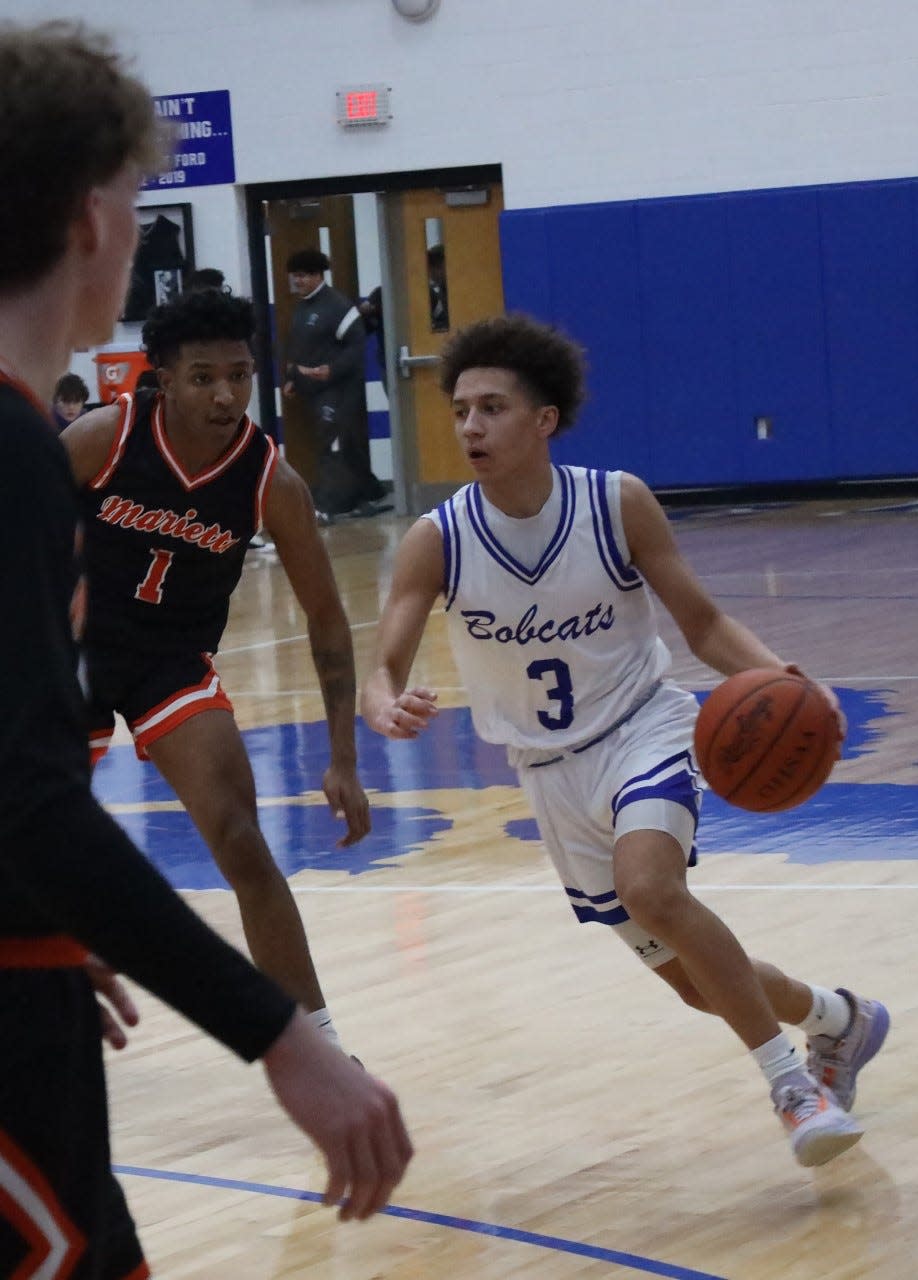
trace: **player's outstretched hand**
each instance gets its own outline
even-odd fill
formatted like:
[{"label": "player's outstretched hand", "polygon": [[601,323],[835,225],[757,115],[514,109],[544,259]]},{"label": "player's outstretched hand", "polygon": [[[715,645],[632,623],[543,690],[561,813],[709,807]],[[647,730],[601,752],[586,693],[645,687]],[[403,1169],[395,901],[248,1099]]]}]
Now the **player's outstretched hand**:
[{"label": "player's outstretched hand", "polygon": [[340,1203],[339,1219],[366,1219],[386,1205],[414,1152],[394,1094],[315,1030],[299,1008],[286,1028],[263,1057],[265,1071],[278,1100],[296,1124],[321,1150],[328,1166],[328,1181],[322,1202],[328,1205]]},{"label": "player's outstretched hand", "polygon": [[89,954],[83,966],[96,992],[103,1038],[115,1050],[123,1049],[128,1042],[124,1026],[133,1027],[139,1023],[139,1013],[129,993],[115,972],[97,956]]},{"label": "player's outstretched hand", "polygon": [[338,848],[348,847],[360,841],[372,829],[369,802],[354,768],[343,768],[332,763],[323,774],[323,790],[334,816],[345,819],[348,831],[335,843]]}]

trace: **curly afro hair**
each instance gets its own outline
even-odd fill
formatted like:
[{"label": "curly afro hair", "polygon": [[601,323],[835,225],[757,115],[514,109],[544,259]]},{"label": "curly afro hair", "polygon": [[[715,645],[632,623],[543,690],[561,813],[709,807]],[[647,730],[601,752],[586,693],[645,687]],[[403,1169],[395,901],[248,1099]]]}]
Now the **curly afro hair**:
[{"label": "curly afro hair", "polygon": [[156,368],[169,364],[178,358],[181,346],[186,343],[216,341],[245,341],[251,350],[254,331],[254,307],[249,299],[235,296],[213,289],[185,293],[151,311],[143,326],[142,341],[151,365]]},{"label": "curly afro hair", "polygon": [[557,329],[540,323],[524,314],[510,314],[476,322],[461,330],[447,343],[441,354],[440,387],[451,397],[460,374],[471,368],[498,368],[512,371],[536,405],[553,405],[558,409],[559,420],[555,435],[570,428],[585,397],[585,364],[581,348]]}]

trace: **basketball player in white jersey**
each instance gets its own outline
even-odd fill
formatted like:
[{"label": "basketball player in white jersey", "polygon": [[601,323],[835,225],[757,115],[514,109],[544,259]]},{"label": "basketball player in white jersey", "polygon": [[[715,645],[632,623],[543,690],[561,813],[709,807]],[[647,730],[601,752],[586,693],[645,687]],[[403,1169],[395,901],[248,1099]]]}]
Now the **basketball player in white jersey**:
[{"label": "basketball player in white jersey", "polygon": [[[479,322],[456,335],[443,352],[441,386],[452,399],[457,439],[477,479],[415,524],[402,541],[379,630],[377,667],[362,692],[362,713],[374,730],[393,739],[414,739],[437,713],[435,692],[406,685],[429,612],[440,594],[444,595],[450,638],[477,732],[486,741],[505,744],[577,919],[607,923],[689,1006],[722,1016],[749,1049],[769,1083],[774,1104],[801,1165],[824,1164],[858,1141],[863,1131],[850,1115],[858,1070],[880,1049],[890,1022],[884,1006],[846,991],[810,986],[748,956],[725,924],[687,890],[686,866],[694,861],[694,838],[703,785],[691,749],[696,699],[666,679],[671,657],[657,631],[649,587],[669,610],[695,656],[726,676],[752,667],[792,670],[741,623],[719,611],[677,549],[664,512],[645,484],[633,475],[551,464],[551,438],[572,425],[584,391],[580,351],[564,336],[521,315]],[[809,1038],[806,1062],[778,1022],[801,1026]]]}]

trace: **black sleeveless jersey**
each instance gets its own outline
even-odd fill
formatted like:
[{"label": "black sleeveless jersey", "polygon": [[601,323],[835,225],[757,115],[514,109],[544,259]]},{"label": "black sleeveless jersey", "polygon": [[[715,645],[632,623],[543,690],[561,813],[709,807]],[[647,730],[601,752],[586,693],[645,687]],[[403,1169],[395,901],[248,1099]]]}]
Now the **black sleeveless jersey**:
[{"label": "black sleeveless jersey", "polygon": [[249,540],[262,525],[263,509],[278,457],[276,446],[246,415],[236,438],[217,461],[196,475],[188,475],[171,449],[165,432],[163,396],[156,392],[119,396],[121,415],[108,460],[83,492],[89,598],[85,645],[92,650],[138,650],[145,653],[184,650],[215,652],[226,624],[230,596],[238,582]]}]

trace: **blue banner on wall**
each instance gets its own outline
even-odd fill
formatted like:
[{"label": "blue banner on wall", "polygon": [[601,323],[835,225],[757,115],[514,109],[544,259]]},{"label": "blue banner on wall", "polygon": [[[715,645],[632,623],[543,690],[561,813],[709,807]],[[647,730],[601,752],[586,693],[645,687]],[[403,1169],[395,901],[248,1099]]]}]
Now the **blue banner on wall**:
[{"label": "blue banner on wall", "polygon": [[154,96],[154,107],[157,115],[172,131],[173,147],[171,168],[150,177],[143,183],[143,189],[151,190],[234,183],[235,175],[229,90],[219,90],[192,94]]}]

